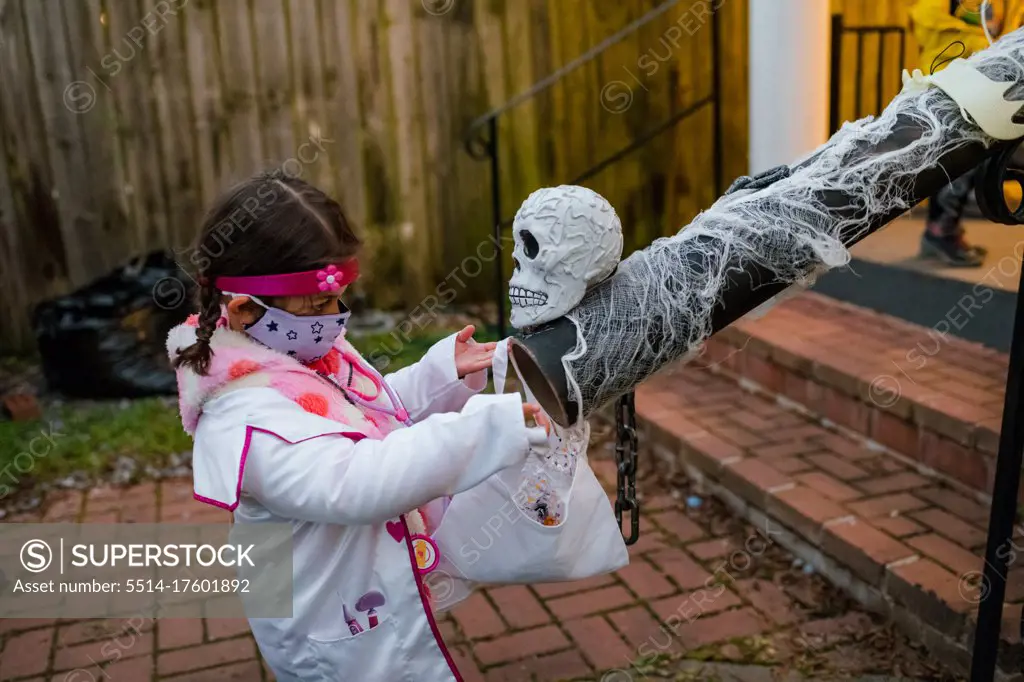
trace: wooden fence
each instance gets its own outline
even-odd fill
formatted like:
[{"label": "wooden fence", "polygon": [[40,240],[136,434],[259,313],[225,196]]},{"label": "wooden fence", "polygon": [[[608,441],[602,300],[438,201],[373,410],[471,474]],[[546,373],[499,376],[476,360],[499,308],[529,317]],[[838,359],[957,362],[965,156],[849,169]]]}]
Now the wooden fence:
[{"label": "wooden fence", "polygon": [[[491,233],[490,180],[487,166],[465,153],[462,137],[470,121],[538,81],[660,4],[657,0],[15,0],[0,2],[0,350],[31,348],[28,311],[41,299],[67,292],[137,255],[155,248],[175,248],[183,264],[205,207],[221,189],[262,169],[279,166],[310,180],[337,196],[367,242],[365,290],[379,306],[413,305],[442,281],[458,281],[459,302],[491,295],[490,267],[465,263]],[[747,163],[747,0],[680,0],[671,10],[501,120],[502,197],[510,215],[533,188],[567,181],[635,139],[676,111],[710,93],[713,69],[706,6],[719,6],[725,180],[746,172]],[[711,112],[708,108],[586,182],[618,207],[632,249],[679,228],[713,200]],[[874,0],[832,0],[838,9],[870,22]]]},{"label": "wooden fence", "polygon": [[[656,0],[166,0],[0,0],[0,328],[0,348],[29,347],[28,312],[38,300],[65,292],[152,248],[176,248],[183,263],[205,206],[224,187],[263,168],[280,166],[311,180],[339,198],[367,241],[365,288],[378,306],[412,304],[463,265],[491,230],[488,168],[465,153],[461,138],[471,120],[515,95],[659,4]],[[502,121],[503,195],[510,212],[539,185],[567,181],[710,88],[710,33],[706,28],[706,0],[682,0],[672,10]],[[644,244],[664,225],[679,226],[714,198],[709,169],[711,119],[707,114],[680,126],[655,146],[617,164],[589,183],[622,209],[624,224],[639,223],[633,243]],[[746,1],[730,0],[721,9],[729,81],[727,174],[741,174],[746,165]],[[601,106],[603,84],[627,81],[634,92],[627,112]],[[462,276],[461,301],[489,295],[487,267],[476,278]]]}]

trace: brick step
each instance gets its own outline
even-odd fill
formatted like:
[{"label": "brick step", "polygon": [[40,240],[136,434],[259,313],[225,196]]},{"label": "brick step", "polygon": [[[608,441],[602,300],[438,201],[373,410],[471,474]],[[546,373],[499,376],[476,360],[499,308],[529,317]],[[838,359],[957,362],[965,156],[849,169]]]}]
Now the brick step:
[{"label": "brick step", "polygon": [[1002,353],[955,337],[956,330],[969,322],[973,301],[963,301],[929,329],[813,293],[804,293],[773,307],[764,318],[742,320],[712,338],[698,362],[793,402],[829,421],[894,451],[983,496],[992,490],[1008,357]]},{"label": "brick step", "polygon": [[[766,516],[787,529],[789,549],[840,585],[865,606],[895,620],[949,664],[966,670],[980,591],[980,574],[986,536],[987,508],[930,473],[872,443],[867,443],[716,372],[689,364],[669,369],[638,388],[636,402],[643,454],[666,466],[682,466],[752,521]],[[1011,567],[1005,605],[1001,659],[1006,667],[1021,651],[1019,624],[1024,593],[1024,567]],[[839,391],[808,380],[805,384],[836,395],[823,400],[835,405]],[[891,413],[880,409],[861,417],[869,425]],[[794,375],[772,371],[768,375],[791,382]],[[764,362],[753,352],[744,352],[745,362]],[[827,408],[838,423],[842,410]]]}]

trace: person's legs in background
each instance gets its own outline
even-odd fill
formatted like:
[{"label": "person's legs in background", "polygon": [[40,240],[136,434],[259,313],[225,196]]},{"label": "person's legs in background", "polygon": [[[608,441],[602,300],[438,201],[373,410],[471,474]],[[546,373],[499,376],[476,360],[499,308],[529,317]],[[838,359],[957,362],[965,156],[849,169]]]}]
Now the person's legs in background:
[{"label": "person's legs in background", "polygon": [[926,228],[921,243],[921,253],[923,257],[936,258],[950,265],[964,267],[978,267],[983,263],[987,250],[982,247],[969,245],[965,242],[962,221],[963,212],[974,186],[975,171],[971,171],[957,179],[942,189],[929,200]]}]

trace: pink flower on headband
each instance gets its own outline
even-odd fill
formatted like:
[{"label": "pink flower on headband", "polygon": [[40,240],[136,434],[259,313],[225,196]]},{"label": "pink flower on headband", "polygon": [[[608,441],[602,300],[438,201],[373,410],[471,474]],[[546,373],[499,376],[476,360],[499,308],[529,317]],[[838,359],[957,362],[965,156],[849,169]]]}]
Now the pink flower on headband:
[{"label": "pink flower on headband", "polygon": [[330,265],[325,269],[317,272],[316,277],[320,281],[319,288],[323,292],[336,290],[341,288],[338,275],[338,270],[335,265]]}]

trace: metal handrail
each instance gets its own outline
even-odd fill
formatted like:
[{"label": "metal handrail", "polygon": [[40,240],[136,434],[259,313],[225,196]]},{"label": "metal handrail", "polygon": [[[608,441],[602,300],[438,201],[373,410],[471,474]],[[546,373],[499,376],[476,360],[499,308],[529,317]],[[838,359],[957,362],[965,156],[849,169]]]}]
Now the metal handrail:
[{"label": "metal handrail", "polygon": [[[498,251],[495,267],[495,283],[499,338],[505,338],[504,276],[501,259],[502,251],[502,231],[514,222],[514,217],[504,218],[501,203],[501,181],[498,136],[498,120],[505,113],[549,88],[568,74],[598,57],[609,48],[679,4],[679,0],[667,0],[564,66],[499,106],[472,121],[467,130],[464,140],[465,149],[475,159],[489,161],[491,174],[491,196],[494,236]],[[696,102],[674,113],[666,119],[652,127],[625,147],[589,168],[568,184],[580,184],[704,107],[711,104],[715,111],[714,178],[716,189],[720,191],[722,168],[723,143],[719,118],[721,107],[721,87],[720,40],[716,18],[717,11],[713,10],[711,16],[713,35],[713,79],[712,92]]]},{"label": "metal handrail", "polygon": [[[606,157],[566,183],[570,185],[578,185],[588,180],[622,158],[643,146],[681,121],[705,107],[714,104],[716,99],[714,95],[709,95],[676,112],[657,125],[653,126],[627,145]],[[514,222],[514,216],[505,219],[498,224],[500,229],[508,228]]]},{"label": "metal handrail", "polygon": [[[830,113],[829,117],[830,133],[835,133],[840,125],[840,90],[843,53],[843,35],[856,35],[857,43],[856,53],[858,81],[855,91],[854,113],[857,118],[864,115],[864,93],[858,76],[862,72],[865,53],[865,38],[873,34],[879,36],[878,60],[880,66],[876,75],[875,89],[877,102],[881,105],[886,75],[882,68],[887,52],[886,36],[895,34],[899,36],[898,54],[902,60],[906,57],[907,28],[899,25],[864,25],[846,26],[841,13],[832,16],[831,40]],[[894,74],[898,90],[900,84],[900,71]]]},{"label": "metal handrail", "polygon": [[468,129],[466,143],[470,153],[476,155],[471,146],[477,138],[476,134],[487,124],[507,111],[532,98],[550,87],[567,75],[597,57],[611,47],[678,4],[680,0],[668,0],[663,3],[559,69],[510,99],[500,106],[495,108],[471,122]]},{"label": "metal handrail", "polygon": [[843,25],[843,31],[850,33],[901,33],[906,31],[905,27],[894,25],[867,25],[847,26]]},{"label": "metal handrail", "polygon": [[680,121],[715,101],[715,95],[709,95],[689,106],[682,109],[647,131],[628,145],[593,166],[582,174],[572,180],[569,184],[578,184],[588,179],[637,149],[645,145],[659,135],[672,127]]}]

